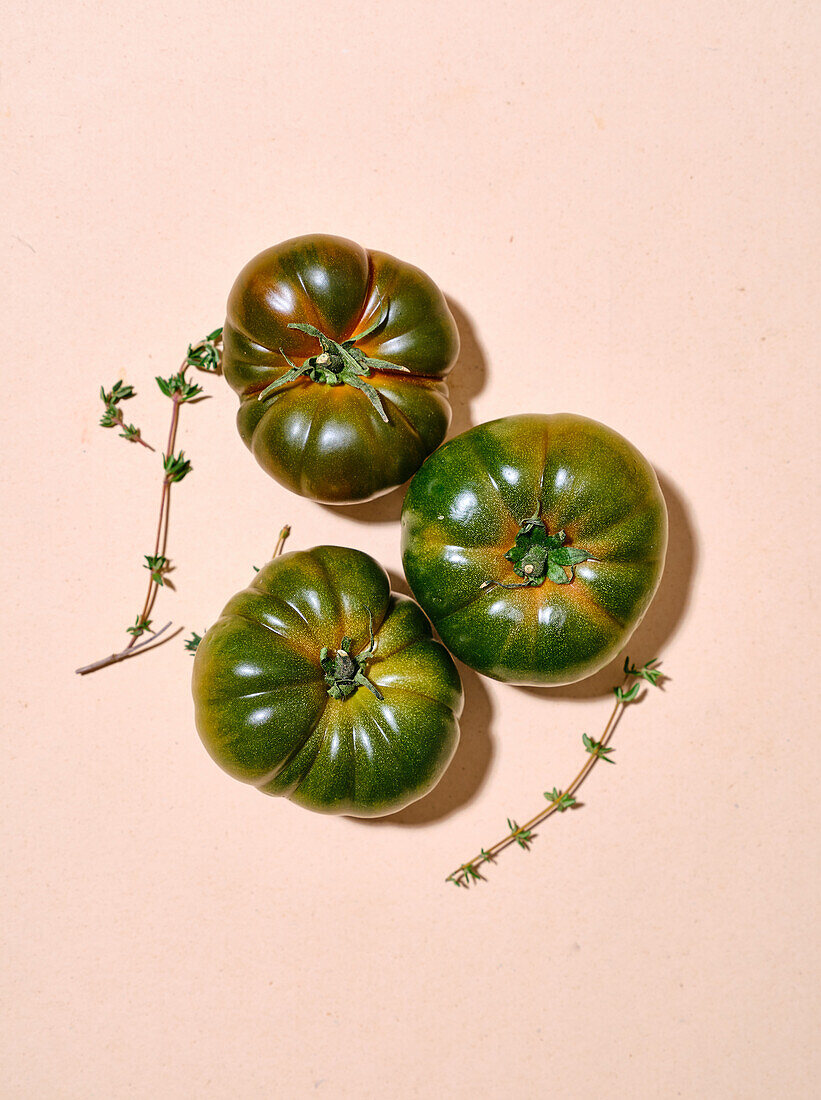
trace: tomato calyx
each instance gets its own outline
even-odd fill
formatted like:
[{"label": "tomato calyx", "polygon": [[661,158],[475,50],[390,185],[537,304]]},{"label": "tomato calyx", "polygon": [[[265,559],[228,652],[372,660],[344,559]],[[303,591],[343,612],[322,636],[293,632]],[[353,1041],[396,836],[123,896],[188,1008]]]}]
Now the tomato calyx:
[{"label": "tomato calyx", "polygon": [[511,562],[515,573],[524,579],[522,583],[508,584],[497,581],[487,581],[480,587],[485,588],[496,586],[510,589],[541,585],[546,578],[559,585],[568,584],[574,579],[575,564],[592,559],[583,549],[564,546],[567,537],[564,530],[557,531],[554,535],[550,535],[545,524],[537,513],[521,522],[513,547],[504,556]]},{"label": "tomato calyx", "polygon": [[372,658],[376,648],[371,624],[369,646],[359,654],[355,656],[351,654],[352,640],[349,636],[343,637],[340,647],[334,653],[327,647],[323,647],[320,654],[320,664],[324,673],[327,692],[330,697],[340,700],[348,699],[361,685],[367,688],[380,700],[384,698],[381,692],[367,677],[364,671],[368,661]]},{"label": "tomato calyx", "polygon": [[356,340],[362,340],[380,328],[387,321],[388,311],[387,307],[377,320],[355,338],[340,342],[331,339],[315,326],[307,323],[292,323],[287,327],[300,331],[317,339],[322,350],[317,354],[306,359],[301,366],[296,365],[280,347],[280,353],[289,365],[289,370],[281,377],[260,392],[257,399],[264,400],[283,386],[301,377],[323,384],[332,385],[346,384],[358,389],[366,395],[383,421],[387,423],[388,419],[380,396],[373,386],[365,380],[374,369],[408,373],[408,368],[383,360],[368,357],[356,344]]}]

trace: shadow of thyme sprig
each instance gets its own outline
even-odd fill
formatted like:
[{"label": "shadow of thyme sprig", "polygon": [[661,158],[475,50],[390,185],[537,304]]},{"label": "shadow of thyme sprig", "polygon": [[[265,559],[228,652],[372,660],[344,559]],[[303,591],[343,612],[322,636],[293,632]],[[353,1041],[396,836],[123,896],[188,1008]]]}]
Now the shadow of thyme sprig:
[{"label": "shadow of thyme sprig", "polygon": [[[134,624],[125,630],[131,637],[127,645],[118,652],[75,670],[78,674],[84,675],[128,658],[145,649],[170,627],[170,622],[160,630],[153,631],[151,616],[159,589],[165,586],[165,577],[172,567],[167,552],[170,495],[172,485],[181,481],[191,472],[192,466],[182,451],[174,453],[181,406],[199,397],[203,387],[188,381],[185,373],[191,368],[213,373],[219,371],[221,365],[222,331],[220,327],[194,345],[190,345],[178,371],[167,378],[157,377],[156,381],[160,390],[172,403],[171,419],[167,443],[163,456],[163,474],[159,514],[153,552],[145,555],[144,568],[149,569],[149,584],[143,607]],[[106,408],[100,423],[104,427],[120,426],[122,437],[153,449],[142,438],[137,427],[125,424],[118,403],[135,396],[134,389],[120,380],[108,391],[101,387],[101,396]],[[151,635],[137,645],[138,639],[146,634]],[[179,633],[180,628],[163,641]]]},{"label": "shadow of thyme sprig", "polygon": [[479,855],[461,865],[444,880],[465,888],[485,878],[478,872],[481,865],[495,862],[495,857],[500,851],[514,843],[528,851],[535,836],[533,829],[553,813],[579,807],[575,793],[597,761],[602,760],[611,764],[616,763],[607,755],[615,751],[608,744],[624,708],[641,700],[639,693],[642,681],[658,687],[665,676],[658,667],[659,661],[655,658],[640,667],[633,666],[627,657],[624,664],[625,681],[613,689],[616,702],[599,740],[592,739],[586,733],[582,735],[582,743],[588,758],[577,775],[564,791],[554,786],[552,790],[543,792],[548,804],[521,827],[511,818],[507,819],[508,833],[488,849],[481,848]]}]

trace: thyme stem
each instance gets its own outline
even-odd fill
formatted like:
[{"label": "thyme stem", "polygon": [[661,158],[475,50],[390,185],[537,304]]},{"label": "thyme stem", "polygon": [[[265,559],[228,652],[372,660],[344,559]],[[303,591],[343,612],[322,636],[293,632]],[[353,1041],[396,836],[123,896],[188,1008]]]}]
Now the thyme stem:
[{"label": "thyme stem", "polygon": [[[155,539],[154,556],[165,555],[167,549],[171,478],[167,473],[163,479],[160,506],[160,511]],[[173,404],[166,454],[173,455],[179,421],[180,397],[175,394],[171,399]],[[148,589],[142,611],[138,619],[138,623],[148,622],[159,588],[159,583],[150,575]],[[134,635],[125,650],[133,648],[138,636]],[[179,374],[184,375],[185,362]]]}]

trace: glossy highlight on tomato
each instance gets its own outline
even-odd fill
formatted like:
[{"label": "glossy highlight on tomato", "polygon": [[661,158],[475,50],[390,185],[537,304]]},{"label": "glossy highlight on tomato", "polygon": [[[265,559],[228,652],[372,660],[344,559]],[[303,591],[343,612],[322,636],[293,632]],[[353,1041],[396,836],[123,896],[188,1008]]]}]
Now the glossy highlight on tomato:
[{"label": "glossy highlight on tomato", "polygon": [[451,652],[469,666],[492,678],[522,685],[563,685],[587,678],[618,655],[649,606],[662,574],[667,544],[667,511],[653,468],[625,438],[598,422],[570,414],[511,416],[475,427],[445,444],[426,461],[409,486],[402,512],[403,565],[410,587]]},{"label": "glossy highlight on tomato", "polygon": [[384,253],[369,251],[346,239],[325,235],[296,237],[260,253],[245,266],[230,292],[224,329],[223,372],[240,399],[237,422],[240,435],[265,471],[292,491],[321,502],[339,504],[370,500],[404,483],[443,440],[451,419],[446,380],[460,350],[458,332],[443,294],[423,271]]},{"label": "glossy highlight on tomato", "polygon": [[439,780],[457,747],[463,696],[460,678],[449,652],[433,638],[428,620],[413,600],[391,592],[387,574],[374,559],[359,550],[322,545],[312,550],[288,553],[269,562],[246,589],[234,596],[200,642],[195,657],[192,683],[198,733],[212,757],[228,773],[270,795],[281,795],[304,807],[323,813],[368,817],[390,814],[427,794]]}]

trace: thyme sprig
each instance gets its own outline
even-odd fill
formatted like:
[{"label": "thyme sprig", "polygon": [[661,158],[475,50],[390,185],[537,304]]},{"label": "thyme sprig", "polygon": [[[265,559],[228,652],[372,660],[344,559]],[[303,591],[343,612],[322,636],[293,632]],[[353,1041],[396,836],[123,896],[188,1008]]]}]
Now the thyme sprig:
[{"label": "thyme sprig", "polygon": [[[162,456],[163,474],[159,513],[153,552],[145,555],[144,568],[149,570],[148,588],[142,609],[132,626],[125,628],[131,639],[120,651],[75,670],[78,674],[84,675],[136,655],[158,639],[172,625],[168,622],[160,631],[152,631],[151,616],[159,589],[165,586],[165,577],[172,567],[167,551],[170,496],[172,485],[184,479],[192,469],[190,460],[185,458],[184,452],[174,453],[181,406],[201,395],[202,387],[187,380],[186,373],[190,367],[210,373],[218,371],[221,365],[222,331],[220,327],[197,343],[189,346],[178,372],[167,378],[156,377],[156,381],[161,391],[172,403],[171,420],[166,448]],[[139,429],[124,423],[119,403],[134,396],[134,389],[120,380],[107,392],[103,386],[100,391],[106,410],[100,422],[102,427],[121,426],[123,438],[150,446],[141,438]],[[142,642],[137,641],[145,634],[151,635]]]},{"label": "thyme sprig", "polygon": [[133,387],[125,384],[122,380],[118,380],[109,392],[102,385],[100,389],[100,396],[105,408],[99,423],[103,428],[121,427],[120,436],[130,442],[139,443],[150,450],[155,450],[142,438],[140,429],[134,425],[126,423],[119,403],[136,395]]},{"label": "thyme sprig", "polygon": [[608,744],[625,707],[638,701],[642,681],[654,686],[659,686],[663,678],[658,659],[654,659],[637,668],[626,658],[624,664],[625,681],[613,689],[616,702],[599,740],[593,740],[586,733],[582,735],[582,743],[588,757],[579,772],[566,789],[560,790],[554,786],[552,790],[543,792],[548,804],[521,827],[511,818],[507,819],[508,833],[488,849],[480,848],[480,854],[458,867],[446,877],[446,881],[465,888],[475,881],[485,881],[479,870],[482,864],[493,863],[498,852],[515,843],[527,851],[535,837],[534,828],[555,812],[563,812],[578,805],[575,793],[598,760],[615,763],[608,755],[614,751]]}]

